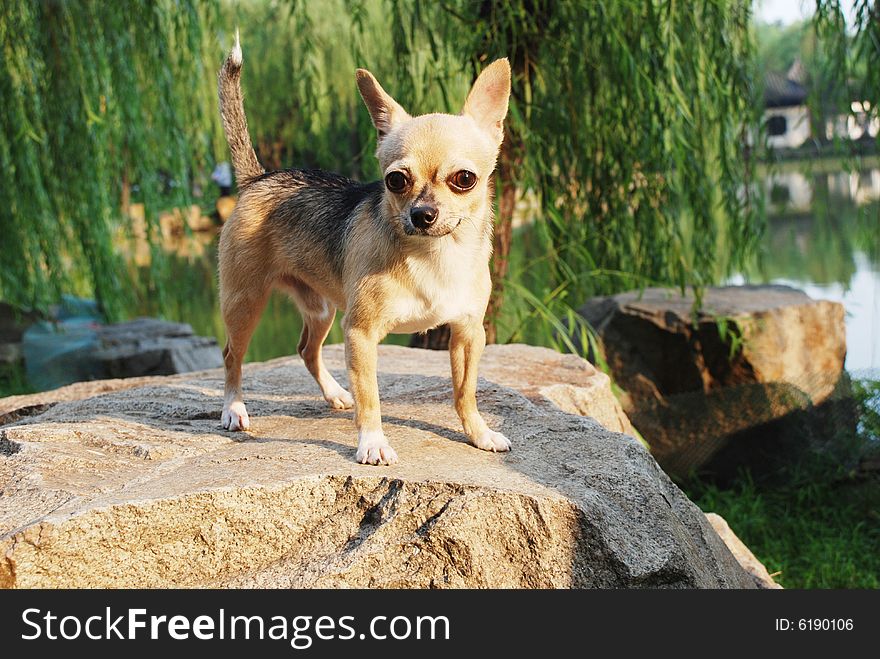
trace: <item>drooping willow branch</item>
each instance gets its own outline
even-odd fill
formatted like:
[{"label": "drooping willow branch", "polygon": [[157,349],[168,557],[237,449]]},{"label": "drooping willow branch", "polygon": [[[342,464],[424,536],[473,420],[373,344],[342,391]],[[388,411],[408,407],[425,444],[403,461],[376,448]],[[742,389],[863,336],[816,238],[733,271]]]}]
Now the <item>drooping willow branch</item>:
[{"label": "drooping willow branch", "polygon": [[[129,286],[111,238],[116,227],[125,222],[119,210],[123,188],[132,187],[145,204],[148,230],[154,244],[158,233],[156,210],[162,205],[178,205],[188,200],[192,172],[202,170],[212,160],[217,126],[213,72],[217,46],[206,42],[217,14],[213,4],[189,0],[135,0],[123,3],[8,0],[0,5],[0,93],[4,102],[0,115],[0,221],[3,237],[0,246],[0,297],[23,307],[43,307],[64,291],[96,296],[111,318],[119,315]],[[153,264],[157,270],[162,262],[157,251]]]}]

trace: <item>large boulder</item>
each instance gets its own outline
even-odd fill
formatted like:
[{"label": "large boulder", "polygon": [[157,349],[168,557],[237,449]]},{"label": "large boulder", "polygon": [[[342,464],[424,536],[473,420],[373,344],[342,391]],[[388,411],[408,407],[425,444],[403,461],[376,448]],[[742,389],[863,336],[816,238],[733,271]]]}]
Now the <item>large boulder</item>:
[{"label": "large boulder", "polygon": [[737,452],[727,449],[732,437],[744,444],[786,434],[775,422],[786,419],[797,421],[799,435],[805,416],[833,399],[835,393],[846,381],[843,369],[846,352],[844,310],[840,303],[811,299],[804,293],[787,286],[732,286],[706,289],[698,311],[692,294],[682,296],[678,291],[656,288],[591,299],[580,311],[598,333],[606,361],[615,380],[627,393],[625,410],[651,447],[653,453],[665,470],[682,475],[711,463],[723,449],[729,456]]},{"label": "large boulder", "polygon": [[[674,485],[636,438],[606,429],[592,419],[561,411],[544,392],[577,409],[588,403],[592,369],[578,361],[524,346],[488,348],[477,395],[487,422],[513,439],[513,451],[503,455],[478,451],[466,443],[451,405],[451,388],[445,354],[383,345],[379,357],[384,426],[402,461],[391,468],[357,465],[352,413],[328,410],[299,358],[286,358],[246,366],[244,378],[253,430],[235,435],[219,429],[223,385],[221,370],[175,376],[74,385],[56,392],[0,400],[0,583],[7,587],[167,587],[171,586],[380,587],[752,587],[757,583],[738,563],[702,513]],[[326,360],[332,372],[344,380],[341,348],[329,347]],[[615,412],[606,422],[622,423]]]},{"label": "large boulder", "polygon": [[[551,349],[520,344],[488,345],[480,363],[479,375],[484,379],[517,390],[537,405],[554,407],[569,413],[593,418],[607,429],[637,437],[638,435],[613,392],[609,376],[576,355],[559,353]],[[385,370],[393,368],[394,372],[448,378],[450,369],[448,352],[433,350],[413,350],[390,345],[382,347]],[[343,345],[332,345],[325,348],[325,359],[344,369]]]}]

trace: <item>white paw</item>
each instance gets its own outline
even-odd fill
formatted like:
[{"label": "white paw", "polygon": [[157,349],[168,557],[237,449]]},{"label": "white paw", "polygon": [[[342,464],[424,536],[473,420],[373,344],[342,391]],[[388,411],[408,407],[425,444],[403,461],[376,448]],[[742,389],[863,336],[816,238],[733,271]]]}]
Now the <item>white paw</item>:
[{"label": "white paw", "polygon": [[364,431],[359,434],[358,446],[356,456],[356,461],[361,464],[384,465],[392,465],[398,463],[398,458],[396,452],[390,445],[385,437],[383,431]]},{"label": "white paw", "polygon": [[221,418],[222,427],[227,430],[233,431],[244,430],[248,430],[250,425],[249,418],[246,408],[242,401],[232,402],[228,407],[224,407]]},{"label": "white paw", "polygon": [[493,430],[487,429],[482,435],[471,438],[472,443],[478,448],[488,451],[497,452],[508,452],[511,448],[511,442],[502,434]]},{"label": "white paw", "polygon": [[341,410],[351,409],[354,404],[353,396],[346,390],[337,384],[336,387],[328,387],[327,391],[324,393],[324,397],[332,409]]}]

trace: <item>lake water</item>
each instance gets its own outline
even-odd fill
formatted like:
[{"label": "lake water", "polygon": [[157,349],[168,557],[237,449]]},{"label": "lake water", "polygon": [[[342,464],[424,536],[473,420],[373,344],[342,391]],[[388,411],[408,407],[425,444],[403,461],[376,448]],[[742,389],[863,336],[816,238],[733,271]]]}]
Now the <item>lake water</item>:
[{"label": "lake water", "polygon": [[846,309],[847,369],[856,376],[880,378],[880,168],[873,167],[849,173],[835,168],[825,172],[820,165],[810,174],[794,168],[776,173],[766,179],[768,210],[768,227],[765,255],[751,271],[733,277],[731,283],[779,283],[799,288],[813,298],[841,302]]},{"label": "lake water", "polygon": [[[767,176],[768,223],[764,254],[748,271],[732,277],[730,283],[783,283],[803,290],[812,297],[839,301],[845,305],[848,349],[846,368],[859,377],[880,377],[880,169],[875,167],[851,173],[826,165],[806,174],[799,165]],[[215,266],[216,254],[216,234],[199,234],[193,237],[168,238],[165,247],[171,254],[168,279],[174,283],[166,293],[165,316],[172,320],[190,323],[198,334],[216,336],[222,345],[225,337],[217,303]],[[274,293],[254,335],[247,360],[259,361],[294,353],[301,325],[296,309],[283,294]],[[145,295],[129,310],[132,315],[155,315],[159,309],[151,295]],[[149,275],[136,251],[130,267],[140,270],[142,280]],[[342,335],[337,322],[327,342],[341,342]],[[388,342],[407,343],[407,336],[391,336]]]}]

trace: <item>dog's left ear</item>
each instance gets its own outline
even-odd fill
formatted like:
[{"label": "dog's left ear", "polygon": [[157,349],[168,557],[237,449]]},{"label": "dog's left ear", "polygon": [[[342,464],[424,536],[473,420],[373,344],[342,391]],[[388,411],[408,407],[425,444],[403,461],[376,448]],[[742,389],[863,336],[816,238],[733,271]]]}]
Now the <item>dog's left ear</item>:
[{"label": "dog's left ear", "polygon": [[369,71],[359,68],[356,72],[356,79],[360,94],[371,116],[372,121],[378,133],[378,138],[380,142],[391,130],[394,125],[411,118],[409,114],[384,90],[374,76]]},{"label": "dog's left ear", "polygon": [[495,61],[482,71],[471,88],[463,109],[462,114],[469,116],[500,145],[503,139],[503,121],[507,114],[511,85],[511,70],[507,57]]}]

